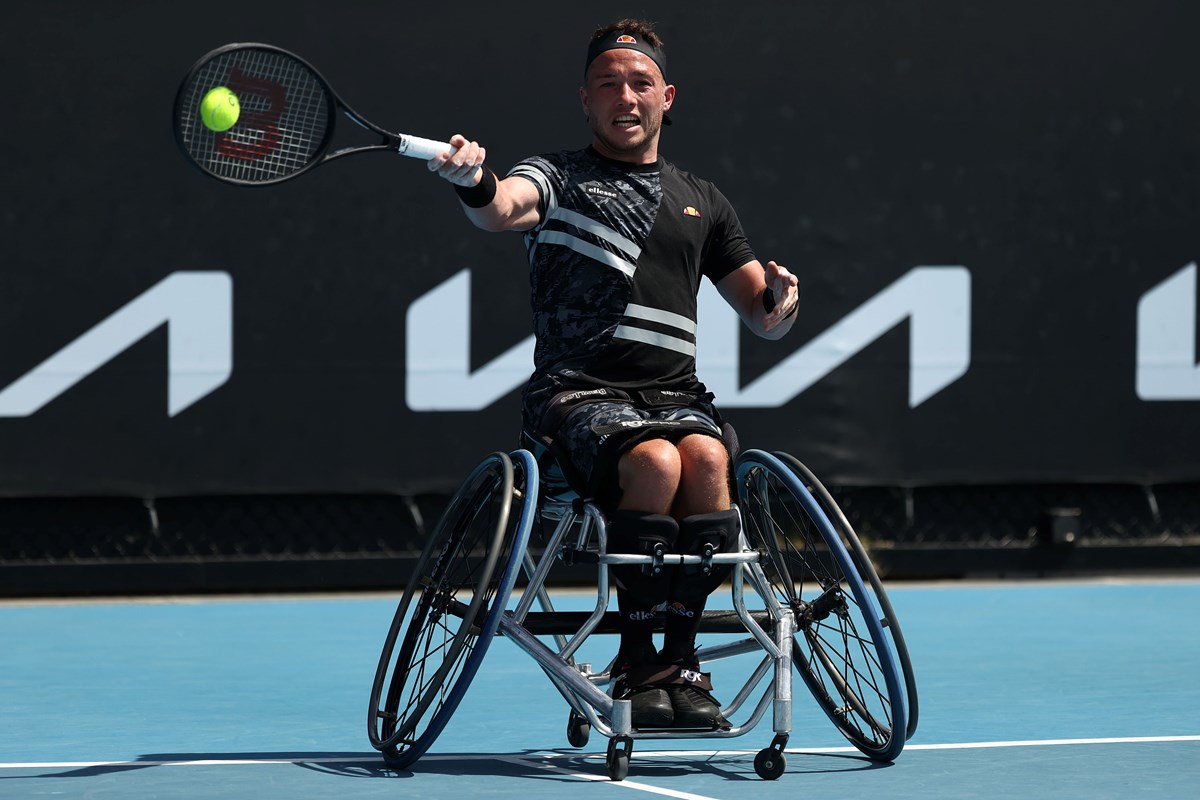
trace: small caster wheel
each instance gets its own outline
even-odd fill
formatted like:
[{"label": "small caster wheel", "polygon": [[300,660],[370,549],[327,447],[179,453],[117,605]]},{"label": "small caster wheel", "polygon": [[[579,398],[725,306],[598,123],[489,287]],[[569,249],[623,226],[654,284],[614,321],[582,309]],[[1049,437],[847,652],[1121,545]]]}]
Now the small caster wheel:
[{"label": "small caster wheel", "polygon": [[569,717],[567,725],[567,737],[568,741],[573,747],[582,748],[586,746],[589,740],[590,734],[590,725],[584,717],[572,710]]},{"label": "small caster wheel", "polygon": [[775,748],[770,747],[757,752],[754,761],[755,772],[764,780],[774,780],[779,778],[784,772],[786,765],[786,761],[782,751]]},{"label": "small caster wheel", "polygon": [[627,777],[629,769],[630,755],[632,747],[632,740],[627,737],[613,737],[609,742],[606,763],[610,779],[614,781],[622,781]]}]

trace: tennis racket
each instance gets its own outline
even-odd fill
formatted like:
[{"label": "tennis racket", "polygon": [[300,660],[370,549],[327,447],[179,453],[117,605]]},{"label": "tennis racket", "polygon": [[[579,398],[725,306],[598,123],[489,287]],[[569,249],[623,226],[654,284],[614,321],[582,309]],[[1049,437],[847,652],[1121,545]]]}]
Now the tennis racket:
[{"label": "tennis racket", "polygon": [[[426,160],[452,149],[450,144],[414,136],[389,132],[366,120],[341,99],[326,80],[309,63],[287,51],[264,43],[229,44],[205,55],[190,69],[177,92],[173,113],[175,138],[186,157],[204,173],[223,182],[239,185],[264,185],[288,180],[335,159],[358,153],[389,152]],[[236,123],[225,131],[213,131],[202,121],[200,105],[208,91],[225,86],[237,96],[240,108]],[[334,124],[340,115],[380,137],[379,143],[333,148]]]}]

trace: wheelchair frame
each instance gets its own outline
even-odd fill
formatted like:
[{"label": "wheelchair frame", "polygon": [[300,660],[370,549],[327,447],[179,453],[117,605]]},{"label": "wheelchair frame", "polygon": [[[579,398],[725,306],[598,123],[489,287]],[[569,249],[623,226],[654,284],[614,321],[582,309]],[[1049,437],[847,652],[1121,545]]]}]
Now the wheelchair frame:
[{"label": "wheelchair frame", "polygon": [[[393,618],[372,686],[368,723],[369,740],[395,768],[408,768],[428,750],[458,705],[495,635],[504,636],[535,660],[570,707],[566,735],[571,746],[585,747],[592,729],[609,738],[606,766],[612,780],[626,778],[635,739],[730,738],[749,734],[771,710],[774,738],[754,759],[755,771],[764,779],[777,779],[785,769],[784,749],[791,733],[793,668],[831,720],[854,746],[874,761],[893,761],[916,729],[919,708],[910,658],[894,611],[864,548],[830,494],[804,465],[787,454],[746,450],[733,463],[741,530],[738,553],[632,555],[607,553],[606,517],[593,502],[573,495],[557,477],[544,477],[532,452],[521,448],[510,453],[492,453],[477,465],[452,499],[427,544]],[[612,681],[612,662],[597,672],[574,656],[591,635],[617,632],[617,615],[609,610],[609,566],[624,565],[730,567],[733,611],[705,611],[699,632],[745,633],[747,638],[697,649],[702,665],[758,651],[763,657],[722,713],[734,721],[768,674],[772,677],[744,720],[726,730],[670,729],[634,730],[628,700],[616,700],[599,687]],[[597,600],[591,612],[557,612],[545,583],[555,563],[596,564]],[[555,524],[538,560],[528,549],[532,526],[541,519]],[[509,610],[509,597],[521,573],[528,581],[516,606]],[[751,611],[746,603],[747,586],[763,601],[763,611]]]}]

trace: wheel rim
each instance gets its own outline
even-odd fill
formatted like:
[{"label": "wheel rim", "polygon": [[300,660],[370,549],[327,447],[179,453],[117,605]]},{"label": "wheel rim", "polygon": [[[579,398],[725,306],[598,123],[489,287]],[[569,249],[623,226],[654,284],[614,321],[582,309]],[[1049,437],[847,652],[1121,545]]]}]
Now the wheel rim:
[{"label": "wheel rim", "polygon": [[372,744],[395,758],[416,760],[445,721],[440,712],[450,703],[456,704],[463,691],[455,691],[482,633],[480,625],[499,591],[497,563],[513,544],[506,535],[513,495],[513,470],[508,456],[496,453],[481,463],[454,496],[417,566],[411,598],[407,592],[396,617],[406,617],[407,606],[414,608],[394,658],[388,658],[397,637],[390,637],[379,669],[383,676],[390,675],[383,709],[379,709],[377,693],[373,690]]},{"label": "wheel rim", "polygon": [[760,563],[777,600],[792,610],[797,625],[792,654],[795,667],[821,707],[848,740],[870,757],[890,760],[902,750],[904,738],[893,735],[898,726],[903,727],[904,705],[899,692],[900,675],[877,613],[843,545],[816,502],[783,463],[762,451],[745,451],[737,462],[738,493],[748,541],[764,555]]},{"label": "wheel rim", "polygon": [[853,527],[828,490],[804,464],[786,453],[774,453],[777,457],[797,475],[811,492],[848,546],[849,551],[855,562],[868,581],[887,623],[886,631],[895,649],[904,678],[907,704],[906,710],[907,716],[906,739],[911,739],[917,730],[919,719],[919,701],[914,672],[903,632],[885,589]]}]

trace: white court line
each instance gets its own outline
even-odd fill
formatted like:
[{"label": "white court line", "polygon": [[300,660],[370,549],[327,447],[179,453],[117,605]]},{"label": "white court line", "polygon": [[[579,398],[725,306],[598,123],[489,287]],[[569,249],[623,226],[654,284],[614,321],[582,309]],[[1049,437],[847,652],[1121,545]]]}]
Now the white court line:
[{"label": "white court line", "polygon": [[[684,800],[718,800],[708,796],[657,787],[626,779],[618,782],[611,781],[607,774],[581,772],[560,767],[538,760],[539,756],[504,758],[498,759],[531,767],[577,779],[596,782],[604,782],[613,786],[646,792]],[[561,757],[562,754],[548,753],[541,758]],[[694,755],[698,752],[703,755],[703,751],[689,751]]]},{"label": "white court line", "polygon": [[[1200,742],[1200,735],[1054,739],[950,743],[906,744],[904,752],[923,750],[960,750],[1020,747],[1047,747],[1056,746],[1191,742]],[[714,751],[682,750],[635,752],[637,757],[678,757],[702,754],[708,756],[754,755],[758,750],[724,750]],[[787,747],[784,753],[793,755],[838,753],[858,753],[858,749],[850,746],[831,747]]]},{"label": "white court line", "polygon": [[[382,757],[372,753],[365,753],[360,756],[297,758],[78,761],[0,762],[0,769],[79,769],[103,767],[129,767],[217,766],[302,764],[382,764]],[[1051,739],[952,743],[907,744],[904,751],[993,749],[997,748],[1158,743],[1200,742],[1200,735],[1175,735],[1169,736]],[[486,760],[520,762],[538,767],[568,772],[586,780],[598,779],[596,775],[573,772],[545,763],[551,759],[604,758],[602,753],[569,753],[548,751],[531,755],[509,756],[492,754],[424,755],[420,761],[482,761]],[[683,750],[633,751],[636,758],[707,758],[752,755],[758,750]],[[858,753],[857,749],[849,746],[834,747],[789,747],[784,752],[793,755],[833,753]],[[701,797],[656,789],[648,787],[654,791],[680,797]]]}]

